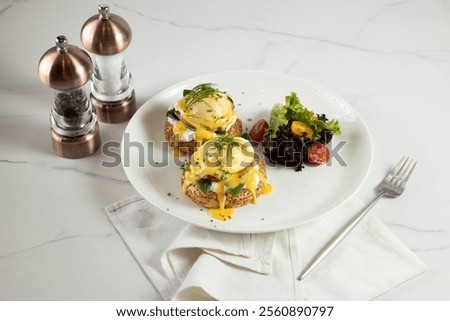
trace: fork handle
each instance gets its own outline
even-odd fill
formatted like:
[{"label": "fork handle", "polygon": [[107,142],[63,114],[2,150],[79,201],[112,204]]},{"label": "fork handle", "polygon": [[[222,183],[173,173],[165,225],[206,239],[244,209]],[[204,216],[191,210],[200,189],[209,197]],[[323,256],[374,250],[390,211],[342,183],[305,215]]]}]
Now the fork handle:
[{"label": "fork handle", "polygon": [[345,225],[341,228],[337,234],[331,239],[327,243],[310,262],[297,279],[302,280],[315,268],[340,244],[353,229],[366,215],[370,210],[377,202],[379,200],[387,194],[385,192],[381,192],[369,203],[355,216]]}]

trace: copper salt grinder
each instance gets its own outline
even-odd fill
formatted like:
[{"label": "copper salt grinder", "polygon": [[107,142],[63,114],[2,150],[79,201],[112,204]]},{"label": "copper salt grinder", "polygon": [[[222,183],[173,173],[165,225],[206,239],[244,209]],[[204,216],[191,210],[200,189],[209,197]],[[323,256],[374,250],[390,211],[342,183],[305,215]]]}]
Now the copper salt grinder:
[{"label": "copper salt grinder", "polygon": [[92,154],[99,148],[101,142],[97,118],[85,91],[85,85],[90,79],[92,72],[92,61],[87,53],[76,46],[68,44],[67,38],[63,35],[56,37],[56,45],[45,52],[38,63],[38,72],[40,80],[54,91],[54,102],[50,113],[51,135],[53,150],[59,156],[72,159],[82,158]]},{"label": "copper salt grinder", "polygon": [[119,16],[111,13],[109,7],[102,4],[98,6],[98,15],[94,15],[85,22],[81,30],[81,41],[84,47],[92,54],[94,62],[94,72],[92,77],[91,90],[91,103],[96,109],[99,121],[109,123],[119,123],[130,119],[136,110],[136,101],[131,74],[125,64],[123,54],[125,50],[130,44],[132,36],[131,28],[125,20]]}]

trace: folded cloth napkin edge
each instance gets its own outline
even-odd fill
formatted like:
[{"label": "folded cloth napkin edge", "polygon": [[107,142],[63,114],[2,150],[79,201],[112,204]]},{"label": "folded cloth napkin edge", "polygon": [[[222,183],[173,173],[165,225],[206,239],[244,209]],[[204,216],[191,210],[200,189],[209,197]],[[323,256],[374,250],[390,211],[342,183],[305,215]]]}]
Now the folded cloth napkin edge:
[{"label": "folded cloth napkin edge", "polygon": [[[148,259],[145,258],[145,253],[132,236],[132,232],[127,228],[126,223],[122,221],[122,218],[126,218],[126,216],[121,218],[121,209],[138,202],[146,200],[139,195],[135,196],[132,196],[105,207],[105,210],[116,229],[125,242],[126,245],[133,255],[135,259],[151,282],[158,290],[163,298],[166,300],[172,299],[177,292],[176,285],[170,283],[158,270],[153,267]],[[423,262],[423,270],[400,283],[397,284],[386,292],[378,293],[380,294],[370,300],[377,300],[391,290],[399,287],[418,276],[422,275],[427,271],[428,267]],[[384,226],[384,228],[389,230],[391,234],[395,235],[391,230]],[[153,204],[149,204],[150,208],[154,208]],[[170,290],[163,291],[164,289],[172,288]],[[384,225],[380,222],[378,223]]]},{"label": "folded cloth napkin edge", "polygon": [[176,289],[154,268],[149,263],[145,257],[142,250],[138,245],[120,218],[117,212],[122,208],[137,202],[144,201],[143,197],[139,195],[134,195],[107,206],[104,208],[112,224],[123,239],[125,244],[138,264],[139,265],[150,282],[158,291],[164,300],[170,300],[176,292]]}]

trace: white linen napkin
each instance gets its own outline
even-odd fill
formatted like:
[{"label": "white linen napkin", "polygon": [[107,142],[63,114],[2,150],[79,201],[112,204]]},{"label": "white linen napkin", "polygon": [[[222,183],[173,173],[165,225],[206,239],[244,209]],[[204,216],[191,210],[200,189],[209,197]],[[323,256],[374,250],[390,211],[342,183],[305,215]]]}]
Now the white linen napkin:
[{"label": "white linen napkin", "polygon": [[253,234],[232,234],[208,230],[193,226],[164,213],[138,195],[121,201],[106,207],[107,214],[141,267],[161,295],[166,300],[370,300],[413,278],[426,270],[427,266],[374,216],[369,214],[335,250],[302,282],[296,280],[302,269],[337,230],[364,206],[356,197],[324,217],[298,227],[273,233]]}]

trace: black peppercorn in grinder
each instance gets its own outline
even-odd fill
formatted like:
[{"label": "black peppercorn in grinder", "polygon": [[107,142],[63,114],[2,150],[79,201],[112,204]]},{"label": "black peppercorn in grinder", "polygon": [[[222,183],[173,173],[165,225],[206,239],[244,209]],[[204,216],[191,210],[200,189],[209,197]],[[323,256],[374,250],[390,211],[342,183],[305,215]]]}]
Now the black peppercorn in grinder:
[{"label": "black peppercorn in grinder", "polygon": [[92,74],[92,61],[87,53],[74,45],[69,45],[65,36],[57,36],[56,45],[44,53],[39,62],[38,67],[39,78],[46,85],[54,90],[54,102],[50,113],[51,133],[52,144],[54,152],[61,157],[73,159],[85,157],[94,153],[100,147],[100,139],[99,128],[96,114],[85,92],[85,84],[89,81]]}]

